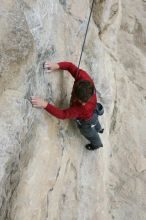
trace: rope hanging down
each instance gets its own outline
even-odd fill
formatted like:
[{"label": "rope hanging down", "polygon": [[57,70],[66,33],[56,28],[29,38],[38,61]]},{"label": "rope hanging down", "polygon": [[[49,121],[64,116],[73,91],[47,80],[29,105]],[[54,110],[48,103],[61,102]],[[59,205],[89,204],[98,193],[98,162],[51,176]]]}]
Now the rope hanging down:
[{"label": "rope hanging down", "polygon": [[78,74],[80,65],[83,52],[86,39],[87,34],[90,21],[93,9],[94,1],[96,0],[93,0],[92,3],[92,4],[89,17],[88,21],[85,35],[82,47],[79,61],[78,65],[77,76]]}]

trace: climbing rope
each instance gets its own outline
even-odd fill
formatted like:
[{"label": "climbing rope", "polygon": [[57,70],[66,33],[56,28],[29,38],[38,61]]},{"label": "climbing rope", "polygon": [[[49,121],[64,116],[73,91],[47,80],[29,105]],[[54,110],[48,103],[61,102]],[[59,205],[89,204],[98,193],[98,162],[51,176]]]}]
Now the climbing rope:
[{"label": "climbing rope", "polygon": [[93,0],[92,3],[92,4],[89,17],[88,20],[86,31],[83,43],[82,47],[79,61],[78,65],[77,76],[78,76],[79,69],[80,65],[83,52],[86,39],[88,31],[90,21],[93,9],[94,3],[95,0]]}]

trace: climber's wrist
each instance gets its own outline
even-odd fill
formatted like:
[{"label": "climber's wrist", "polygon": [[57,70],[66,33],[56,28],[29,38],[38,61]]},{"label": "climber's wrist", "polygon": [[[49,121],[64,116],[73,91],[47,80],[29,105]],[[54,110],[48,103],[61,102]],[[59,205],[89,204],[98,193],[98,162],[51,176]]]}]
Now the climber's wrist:
[{"label": "climber's wrist", "polygon": [[44,101],[42,104],[42,108],[46,108],[48,104],[48,102]]}]

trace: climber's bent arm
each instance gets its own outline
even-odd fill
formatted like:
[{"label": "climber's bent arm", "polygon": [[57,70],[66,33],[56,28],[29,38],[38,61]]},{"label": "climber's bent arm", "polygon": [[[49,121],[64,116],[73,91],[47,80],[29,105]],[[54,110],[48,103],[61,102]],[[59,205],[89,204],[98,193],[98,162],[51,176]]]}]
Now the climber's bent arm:
[{"label": "climber's bent arm", "polygon": [[66,62],[53,63],[49,62],[45,62],[44,64],[44,68],[50,70],[54,70],[54,71],[59,69],[64,70],[68,70],[75,79],[78,72],[78,67],[72,63],[70,62],[68,62],[64,61]]},{"label": "climber's bent arm", "polygon": [[64,70],[68,70],[75,79],[78,73],[78,67],[72,63],[70,62],[65,62],[67,61],[63,62],[59,62],[58,64],[60,69]]}]

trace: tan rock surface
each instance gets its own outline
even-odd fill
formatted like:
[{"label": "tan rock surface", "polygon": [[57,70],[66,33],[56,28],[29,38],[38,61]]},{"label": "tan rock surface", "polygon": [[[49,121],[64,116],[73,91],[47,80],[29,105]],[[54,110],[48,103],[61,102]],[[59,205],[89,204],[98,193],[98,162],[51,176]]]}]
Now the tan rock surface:
[{"label": "tan rock surface", "polygon": [[[42,110],[32,108],[29,99],[31,95],[38,95],[63,108],[68,106],[73,80],[67,72],[53,72],[48,74],[42,71],[42,63],[46,60],[54,61],[69,60],[77,65],[89,14],[89,1],[70,1],[62,0],[56,1],[49,0],[37,1],[31,0],[17,1],[1,0],[0,15],[0,90],[1,94],[0,99],[0,195],[0,220],[82,220],[130,220],[146,220],[146,203],[145,199],[146,185],[146,134],[146,64],[145,60],[146,52],[146,13],[146,2],[135,0],[96,0],[82,61],[81,67],[87,70],[95,81],[100,98],[105,108],[105,114],[100,120],[105,129],[105,133],[101,136],[105,147],[95,152],[89,152],[84,149],[86,141],[80,134],[74,121],[67,120],[63,121],[56,119]],[[60,103],[61,98],[67,93],[67,97],[64,102]]]}]

